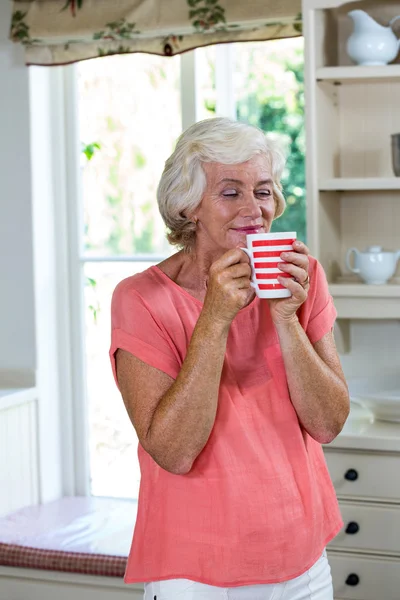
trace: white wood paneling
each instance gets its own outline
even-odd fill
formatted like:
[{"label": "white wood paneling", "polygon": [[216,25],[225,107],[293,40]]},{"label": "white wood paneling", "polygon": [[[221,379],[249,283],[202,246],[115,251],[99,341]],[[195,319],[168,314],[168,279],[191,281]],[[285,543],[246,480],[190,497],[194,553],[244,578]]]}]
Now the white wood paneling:
[{"label": "white wood paneling", "polygon": [[316,99],[318,108],[317,113],[318,128],[317,129],[317,146],[324,151],[317,154],[318,168],[318,177],[323,179],[328,178],[332,178],[340,176],[339,160],[341,140],[340,139],[340,118],[338,110],[339,104],[337,86],[324,83],[317,86],[316,93]]},{"label": "white wood paneling", "polygon": [[[341,278],[349,274],[345,265],[345,257],[349,248],[355,247],[362,251],[369,245],[381,245],[385,251],[395,251],[400,250],[400,238],[399,234],[400,218],[400,195],[398,190],[354,190],[350,189],[341,191],[324,191],[320,193],[319,202],[319,226],[323,236],[320,245],[318,256],[327,274],[329,283],[342,283]],[[364,285],[356,291],[360,297],[369,295],[368,287]],[[381,291],[385,289],[389,296],[398,296],[398,290],[394,291],[391,286],[385,286]],[[394,277],[400,277],[400,260],[399,262]],[[353,278],[354,282],[362,282],[358,277]]]},{"label": "white wood paneling", "polygon": [[334,86],[339,88],[340,122],[340,177],[393,177],[391,154],[391,134],[400,132],[400,113],[398,109],[400,100],[400,81],[395,82],[382,80],[378,83],[366,83],[362,82],[358,85],[348,85]]},{"label": "white wood paneling", "polygon": [[[346,270],[344,266],[346,253],[349,248],[354,246],[361,250],[370,245],[380,245],[387,251],[400,250],[400,237],[399,233],[400,221],[400,192],[393,191],[349,192],[340,193],[341,215],[341,245],[340,262],[343,274]],[[400,276],[400,263],[395,274]]]},{"label": "white wood paneling", "polygon": [[340,255],[341,241],[341,219],[339,194],[335,192],[325,192],[320,196],[319,211],[319,226],[322,237],[318,257],[321,263],[324,268],[329,282],[334,282],[341,273]]},{"label": "white wood paneling", "polygon": [[37,442],[37,404],[36,399],[25,403],[17,404],[0,410],[0,516],[4,515],[25,506],[38,503],[39,497],[38,451]]}]

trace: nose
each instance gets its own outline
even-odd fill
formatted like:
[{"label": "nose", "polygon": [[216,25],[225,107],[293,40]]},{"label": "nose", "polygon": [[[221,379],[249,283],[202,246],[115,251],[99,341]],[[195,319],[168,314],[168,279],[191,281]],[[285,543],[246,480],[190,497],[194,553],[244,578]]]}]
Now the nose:
[{"label": "nose", "polygon": [[247,193],[244,197],[243,205],[240,210],[243,216],[249,218],[253,220],[259,218],[262,214],[261,208],[259,202],[253,193]]}]

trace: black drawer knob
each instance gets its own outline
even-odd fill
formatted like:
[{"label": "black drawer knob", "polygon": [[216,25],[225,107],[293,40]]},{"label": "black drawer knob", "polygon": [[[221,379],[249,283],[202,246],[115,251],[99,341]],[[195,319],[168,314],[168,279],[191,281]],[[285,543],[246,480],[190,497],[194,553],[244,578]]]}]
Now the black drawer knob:
[{"label": "black drawer knob", "polygon": [[346,480],[351,481],[356,481],[358,478],[358,472],[354,469],[348,469],[344,476]]},{"label": "black drawer knob", "polygon": [[350,586],[357,586],[359,583],[360,579],[358,575],[354,573],[350,574],[349,574],[346,580],[346,584]]},{"label": "black drawer knob", "polygon": [[358,532],[360,528],[357,522],[349,522],[346,528],[345,532],[348,534],[355,534]]}]

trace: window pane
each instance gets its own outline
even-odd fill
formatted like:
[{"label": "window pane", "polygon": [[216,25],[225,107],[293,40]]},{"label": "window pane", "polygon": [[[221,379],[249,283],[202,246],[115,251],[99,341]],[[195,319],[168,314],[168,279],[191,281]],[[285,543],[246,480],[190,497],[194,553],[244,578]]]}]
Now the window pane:
[{"label": "window pane", "polygon": [[236,65],[235,70],[235,96],[237,100],[237,119],[259,127],[279,139],[288,158],[282,181],[287,207],[284,214],[273,223],[272,231],[285,231],[296,230],[299,238],[306,242],[305,152],[304,109],[304,74],[303,37],[289,39],[241,44],[235,44]]},{"label": "window pane", "polygon": [[181,131],[180,76],[180,66],[179,57],[163,57],[140,54],[115,56],[81,62],[78,67],[79,93],[80,137],[82,144],[82,165],[84,212],[84,247],[88,255],[114,255],[152,253],[165,254],[170,252],[165,236],[165,228],[158,211],[156,200],[156,189],[166,159],[170,154]]},{"label": "window pane", "polygon": [[199,109],[198,120],[200,120],[215,117],[216,99],[215,68],[216,46],[215,45],[196,49],[196,60],[197,76],[199,100]]},{"label": "window pane", "polygon": [[92,495],[137,498],[139,486],[139,467],[137,457],[137,436],[127,414],[120,394],[113,379],[108,352],[110,345],[110,306],[112,293],[119,280],[148,268],[153,263],[86,263],[84,270],[85,278],[86,368],[87,393],[89,409],[89,427],[91,490]]}]

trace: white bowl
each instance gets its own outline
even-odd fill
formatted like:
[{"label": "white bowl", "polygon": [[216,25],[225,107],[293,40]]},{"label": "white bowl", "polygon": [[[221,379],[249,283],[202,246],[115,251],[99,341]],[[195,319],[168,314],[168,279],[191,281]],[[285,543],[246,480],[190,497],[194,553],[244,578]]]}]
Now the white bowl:
[{"label": "white bowl", "polygon": [[365,407],[373,413],[376,419],[381,420],[395,422],[400,422],[400,374],[394,373],[390,373],[377,376],[353,379],[348,380],[349,389],[351,400],[355,403]]}]

